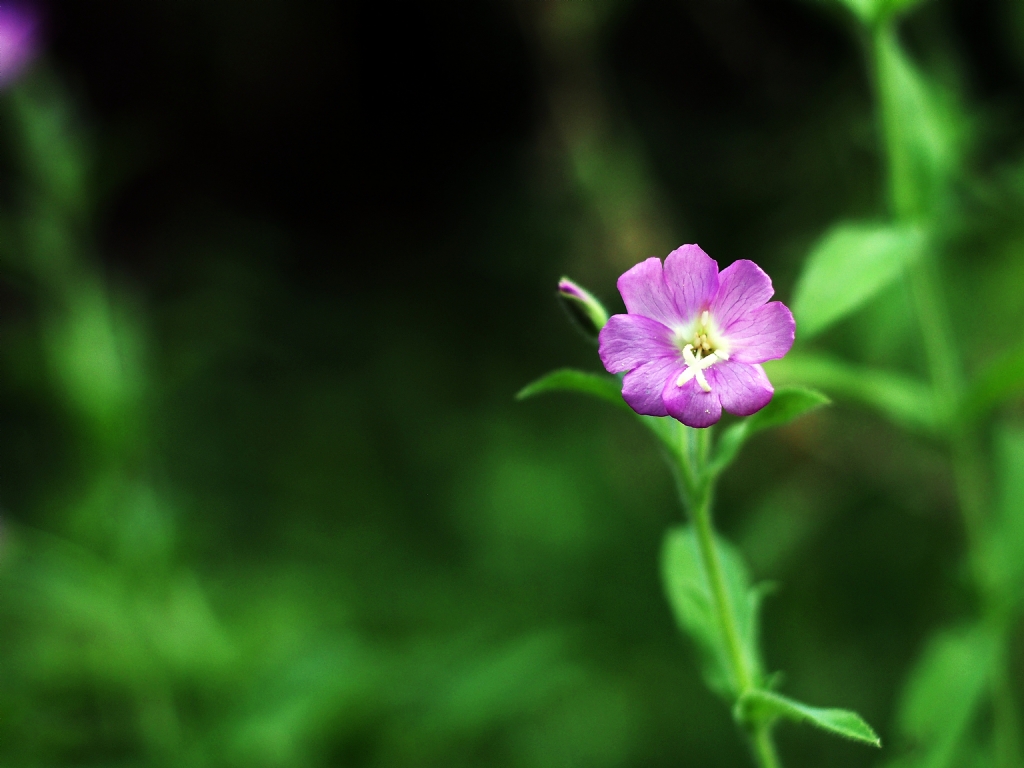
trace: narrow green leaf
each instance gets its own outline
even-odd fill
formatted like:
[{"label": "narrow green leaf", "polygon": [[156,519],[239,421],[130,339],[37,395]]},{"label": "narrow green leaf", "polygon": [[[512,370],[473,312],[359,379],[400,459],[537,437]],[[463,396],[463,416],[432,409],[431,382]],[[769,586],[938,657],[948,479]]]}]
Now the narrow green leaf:
[{"label": "narrow green leaf", "polygon": [[879,3],[880,7],[879,11],[887,17],[891,17],[905,14],[919,5],[923,4],[926,0],[881,0]]},{"label": "narrow green leaf", "polygon": [[[670,604],[680,628],[692,638],[697,648],[705,680],[709,687],[724,698],[731,699],[739,694],[739,686],[732,674],[728,651],[694,534],[687,525],[668,530],[663,543],[661,561],[663,581]],[[756,679],[761,679],[761,665],[758,650],[758,613],[762,592],[751,588],[747,570],[738,551],[725,541],[716,538],[716,544],[725,577],[727,592],[736,617],[743,651]]]},{"label": "narrow green leaf", "polygon": [[979,419],[984,417],[993,409],[1012,398],[1024,396],[1024,345],[999,357],[984,370],[970,388],[964,399],[964,411],[971,419]]},{"label": "narrow green leaf", "polygon": [[743,721],[762,722],[781,717],[796,722],[805,722],[824,730],[845,738],[879,747],[881,743],[876,733],[857,713],[844,709],[812,707],[776,693],[763,690],[749,690],[742,695],[736,705],[737,716]]},{"label": "narrow green leaf", "polygon": [[714,456],[711,462],[710,471],[716,475],[732,462],[747,439],[759,431],[786,424],[806,413],[831,402],[828,397],[820,392],[806,387],[789,385],[777,389],[770,403],[761,410],[726,429],[717,443]]},{"label": "narrow green leaf", "polygon": [[779,383],[799,383],[816,387],[839,399],[846,398],[874,408],[898,425],[929,434],[935,434],[941,429],[939,414],[931,388],[923,382],[901,374],[859,367],[827,355],[807,353],[791,354],[784,359],[766,363],[765,368],[772,380]]},{"label": "narrow green leaf", "polygon": [[878,16],[879,10],[880,0],[837,0],[840,4],[848,8],[857,18],[860,22],[866,26],[872,26]]},{"label": "narrow green leaf", "polygon": [[933,638],[912,671],[905,687],[897,718],[900,737],[911,745],[911,750],[893,763],[893,767],[950,768],[959,764],[958,755],[965,737],[984,697],[996,652],[996,639],[982,626],[940,633]]},{"label": "narrow green leaf", "polygon": [[899,277],[905,266],[919,258],[924,249],[926,240],[922,230],[914,227],[866,223],[843,223],[831,228],[813,248],[795,290],[793,308],[800,338],[807,340],[854,311]]},{"label": "narrow green leaf", "polygon": [[547,392],[569,391],[587,394],[610,403],[633,414],[633,410],[623,400],[621,392],[622,386],[621,380],[613,376],[592,373],[571,369],[559,369],[544,376],[521,389],[516,396],[516,400],[523,400]]},{"label": "narrow green leaf", "polygon": [[[949,182],[957,168],[966,125],[950,94],[944,93],[924,76],[906,54],[898,38],[894,24],[887,23],[876,26],[874,42],[874,61],[889,161],[890,194],[895,211],[901,219],[919,220],[938,213],[948,192]],[[908,1],[891,2],[893,10],[910,6]]]}]

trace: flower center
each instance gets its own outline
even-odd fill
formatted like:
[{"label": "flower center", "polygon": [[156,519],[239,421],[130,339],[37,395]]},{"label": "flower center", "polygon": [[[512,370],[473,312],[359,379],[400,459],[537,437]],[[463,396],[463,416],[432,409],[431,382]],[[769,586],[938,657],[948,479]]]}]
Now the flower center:
[{"label": "flower center", "polygon": [[685,345],[681,350],[686,367],[677,380],[677,386],[682,387],[689,381],[695,378],[699,386],[706,392],[711,392],[711,387],[705,376],[704,371],[718,361],[728,360],[729,356],[727,352],[716,345],[712,334],[709,313],[706,309],[701,315],[692,342]]}]

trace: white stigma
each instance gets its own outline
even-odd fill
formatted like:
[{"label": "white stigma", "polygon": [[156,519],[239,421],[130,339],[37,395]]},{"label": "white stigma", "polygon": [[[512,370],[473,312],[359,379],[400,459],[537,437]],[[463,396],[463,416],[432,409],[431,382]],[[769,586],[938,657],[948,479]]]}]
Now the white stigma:
[{"label": "white stigma", "polygon": [[696,378],[698,384],[704,392],[710,392],[711,388],[703,371],[722,358],[718,353],[712,353],[707,356],[694,356],[693,345],[687,344],[682,351],[684,361],[687,366],[677,379],[676,385],[681,387],[692,379]]}]

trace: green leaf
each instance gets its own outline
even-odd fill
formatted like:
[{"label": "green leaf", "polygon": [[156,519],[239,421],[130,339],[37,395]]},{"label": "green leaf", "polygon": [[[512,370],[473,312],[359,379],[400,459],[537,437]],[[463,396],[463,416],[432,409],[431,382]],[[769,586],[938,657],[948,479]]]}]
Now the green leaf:
[{"label": "green leaf", "polygon": [[793,385],[779,388],[768,405],[756,413],[731,426],[724,431],[716,446],[710,469],[713,474],[719,473],[732,462],[747,439],[754,434],[763,430],[786,424],[806,413],[831,402],[827,396],[815,390],[806,387]]},{"label": "green leaf", "polygon": [[566,368],[549,373],[520,390],[516,396],[516,400],[523,400],[546,392],[570,391],[584,393],[598,398],[627,411],[633,413],[621,396],[622,385],[621,380],[613,376],[592,373]]},{"label": "green leaf", "polygon": [[[949,182],[957,167],[965,128],[964,122],[950,95],[942,93],[919,72],[902,48],[893,24],[884,24],[877,27],[874,42],[874,62],[889,162],[890,193],[894,209],[901,219],[919,219],[937,214],[948,192]],[[908,7],[908,2],[896,2],[893,7]]]},{"label": "green leaf", "polygon": [[971,419],[978,419],[985,417],[991,410],[1010,399],[1024,395],[1024,345],[1003,355],[988,366],[972,385],[964,399],[964,410]]},{"label": "green leaf", "polygon": [[[739,686],[732,673],[728,650],[716,611],[707,575],[702,562],[696,538],[690,526],[681,526],[667,531],[662,547],[661,564],[664,587],[678,624],[693,640],[697,648],[705,681],[711,689],[730,701],[740,693]],[[735,615],[743,652],[756,681],[762,677],[760,658],[757,648],[758,636],[758,613],[762,592],[751,588],[748,573],[739,553],[727,542],[717,538],[715,542],[723,570],[727,593]]]},{"label": "green leaf", "polygon": [[795,289],[793,307],[799,337],[804,340],[812,337],[857,309],[899,277],[906,266],[920,257],[927,241],[921,228],[867,223],[842,223],[829,230],[813,248]]},{"label": "green leaf", "polygon": [[807,353],[794,353],[781,360],[766,363],[765,368],[772,380],[781,383],[799,383],[814,386],[839,399],[845,398],[872,407],[900,426],[928,434],[934,434],[940,431],[939,411],[931,388],[923,382],[901,374],[859,367],[827,355]]},{"label": "green leaf", "polygon": [[985,694],[996,653],[996,638],[982,626],[940,633],[931,640],[909,677],[898,712],[897,723],[902,739],[911,745],[911,750],[892,765],[901,767],[948,768],[960,764],[957,758],[963,740]]},{"label": "green leaf", "polygon": [[783,718],[796,722],[805,722],[824,730],[848,739],[880,747],[881,742],[874,730],[855,712],[842,709],[812,707],[776,693],[763,690],[752,690],[744,693],[737,702],[736,709],[737,716],[741,721],[754,722],[762,722]]}]

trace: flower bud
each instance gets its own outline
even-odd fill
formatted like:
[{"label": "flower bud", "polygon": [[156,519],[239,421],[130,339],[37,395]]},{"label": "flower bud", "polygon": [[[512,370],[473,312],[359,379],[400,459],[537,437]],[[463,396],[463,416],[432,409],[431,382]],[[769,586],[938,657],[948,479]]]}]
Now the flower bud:
[{"label": "flower bud", "polygon": [[574,321],[589,338],[596,339],[600,331],[608,321],[608,314],[599,301],[587,291],[564,276],[558,283],[558,294],[562,305]]},{"label": "flower bud", "polygon": [[6,4],[0,5],[0,89],[10,86],[22,73],[38,52],[37,28],[39,19],[29,6],[14,6]]}]

